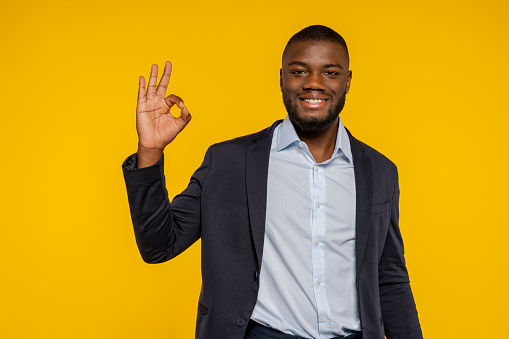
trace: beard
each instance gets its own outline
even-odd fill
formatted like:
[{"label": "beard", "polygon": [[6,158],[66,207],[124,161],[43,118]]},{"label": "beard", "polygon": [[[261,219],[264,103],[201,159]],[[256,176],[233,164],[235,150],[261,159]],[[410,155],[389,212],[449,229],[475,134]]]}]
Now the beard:
[{"label": "beard", "polygon": [[323,131],[329,127],[337,118],[342,110],[345,104],[346,96],[346,92],[343,93],[336,105],[331,107],[328,112],[326,116],[322,118],[318,117],[304,118],[298,114],[298,110],[297,103],[292,101],[289,94],[283,91],[283,101],[287,111],[290,119],[296,129],[305,132],[319,132]]}]

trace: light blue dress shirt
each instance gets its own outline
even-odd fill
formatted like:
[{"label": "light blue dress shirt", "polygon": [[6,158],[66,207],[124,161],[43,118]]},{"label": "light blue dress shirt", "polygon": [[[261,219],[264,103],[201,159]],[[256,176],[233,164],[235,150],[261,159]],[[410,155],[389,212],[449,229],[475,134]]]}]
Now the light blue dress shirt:
[{"label": "light blue dress shirt", "polygon": [[267,208],[264,245],[258,299],[251,318],[257,322],[285,333],[308,338],[331,338],[338,335],[346,335],[351,331],[360,331],[357,296],[355,284],[355,221],[356,199],[354,170],[349,138],[340,119],[335,148],[331,159],[321,163],[316,163],[305,143],[300,140],[290,120],[287,116],[274,132],[270,154],[267,188]]}]

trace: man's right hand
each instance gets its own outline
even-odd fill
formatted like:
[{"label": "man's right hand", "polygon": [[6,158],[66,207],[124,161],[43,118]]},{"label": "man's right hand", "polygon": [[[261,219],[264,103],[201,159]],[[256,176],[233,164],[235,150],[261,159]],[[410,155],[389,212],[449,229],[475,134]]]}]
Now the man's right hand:
[{"label": "man's right hand", "polygon": [[[141,76],[139,82],[139,90],[137,108],[136,126],[139,139],[138,143],[137,160],[137,168],[150,166],[157,162],[162,156],[164,148],[168,145],[187,124],[191,120],[191,116],[188,111],[181,98],[172,94],[165,98],[166,92],[170,79],[172,67],[171,63],[167,61],[165,65],[164,72],[158,85],[157,85],[158,68],[156,64],[152,65],[150,78],[145,92],[145,78]],[[175,105],[181,109],[180,116],[174,117],[169,113],[172,106]]]}]

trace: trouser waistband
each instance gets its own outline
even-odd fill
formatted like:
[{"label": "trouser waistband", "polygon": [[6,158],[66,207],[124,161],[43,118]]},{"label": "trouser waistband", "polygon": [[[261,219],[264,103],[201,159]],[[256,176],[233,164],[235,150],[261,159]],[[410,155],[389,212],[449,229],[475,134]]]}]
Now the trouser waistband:
[{"label": "trouser waistband", "polygon": [[[303,337],[287,334],[260,324],[254,321],[250,320],[245,334],[244,339],[308,339]],[[337,336],[330,339],[361,339],[362,337],[360,332],[356,332],[345,336]]]}]

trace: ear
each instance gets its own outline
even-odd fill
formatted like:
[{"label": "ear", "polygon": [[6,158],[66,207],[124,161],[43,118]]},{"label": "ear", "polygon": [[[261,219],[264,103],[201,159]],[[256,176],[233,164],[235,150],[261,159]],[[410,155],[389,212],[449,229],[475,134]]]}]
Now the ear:
[{"label": "ear", "polygon": [[283,85],[282,70],[282,69],[281,67],[280,72],[280,88],[282,91]]},{"label": "ear", "polygon": [[349,91],[350,86],[352,77],[352,72],[350,69],[348,72],[346,86],[345,93],[348,93]]}]

